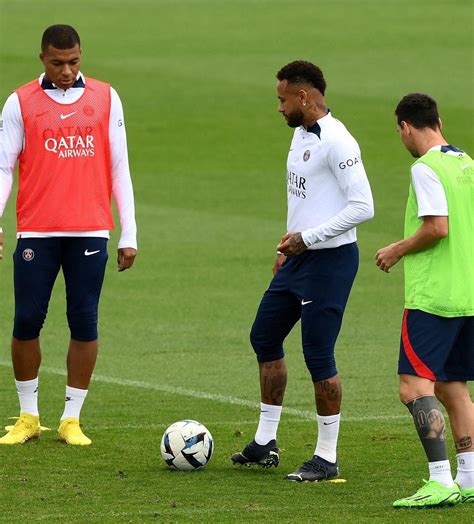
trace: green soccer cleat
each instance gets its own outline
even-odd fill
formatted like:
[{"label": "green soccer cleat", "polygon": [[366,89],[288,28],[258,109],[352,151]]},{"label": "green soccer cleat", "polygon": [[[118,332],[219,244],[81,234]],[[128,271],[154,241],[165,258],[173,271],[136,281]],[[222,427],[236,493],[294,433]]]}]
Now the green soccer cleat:
[{"label": "green soccer cleat", "polygon": [[456,484],[459,488],[461,495],[461,502],[464,503],[474,503],[474,488],[463,488],[458,484]]},{"label": "green soccer cleat", "polygon": [[414,495],[397,500],[393,504],[394,509],[407,508],[415,508],[419,509],[452,506],[456,505],[461,502],[461,493],[459,487],[455,484],[450,489],[438,482],[433,480],[427,481],[424,480],[425,484]]}]

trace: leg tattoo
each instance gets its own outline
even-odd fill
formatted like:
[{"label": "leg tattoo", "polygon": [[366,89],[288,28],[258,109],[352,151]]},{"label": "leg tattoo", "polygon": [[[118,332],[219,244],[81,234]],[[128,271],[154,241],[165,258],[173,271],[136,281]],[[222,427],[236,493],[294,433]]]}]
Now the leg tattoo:
[{"label": "leg tattoo", "polygon": [[418,434],[427,456],[429,462],[434,462],[448,459],[446,444],[446,434],[444,417],[439,408],[438,402],[435,396],[422,396],[407,403],[406,405],[413,417]]},{"label": "leg tattoo", "polygon": [[342,390],[340,381],[337,375],[336,376],[314,383],[315,396],[317,409],[317,413],[321,416],[328,416],[336,414],[340,412],[340,407],[342,396]]},{"label": "leg tattoo", "polygon": [[280,406],[282,405],[287,382],[287,371],[284,359],[280,359],[273,361],[261,363],[259,364],[260,374],[261,398],[262,402],[267,404]]},{"label": "leg tattoo", "polygon": [[472,448],[472,441],[471,437],[467,436],[463,437],[462,437],[457,441],[455,442],[456,452],[459,453],[463,452],[468,451]]}]

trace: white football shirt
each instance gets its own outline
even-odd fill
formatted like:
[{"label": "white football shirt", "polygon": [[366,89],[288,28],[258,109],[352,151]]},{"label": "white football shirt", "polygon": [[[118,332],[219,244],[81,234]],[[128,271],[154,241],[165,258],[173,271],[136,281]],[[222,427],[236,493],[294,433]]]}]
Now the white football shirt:
[{"label": "white football shirt", "polygon": [[[109,134],[112,174],[112,194],[116,202],[121,226],[121,233],[118,248],[137,248],[137,230],[136,225],[133,189],[129,167],[125,124],[122,103],[116,91],[111,87],[111,106],[109,124]],[[13,180],[13,172],[18,158],[24,146],[24,126],[18,97],[17,93],[12,93],[6,101],[2,113],[3,124],[0,130],[0,217],[1,217],[11,192]],[[78,100],[83,93],[86,79],[80,72],[75,83],[83,87],[72,87],[67,90],[62,90],[52,84],[44,92],[59,104],[70,104]],[[21,232],[21,238],[33,237],[38,238],[65,236],[71,237],[86,236],[109,238],[109,233],[106,229],[101,231],[61,232]],[[43,85],[44,73],[39,78],[39,84]]]},{"label": "white football shirt", "polygon": [[359,146],[345,126],[329,113],[307,129],[302,126],[295,129],[288,156],[287,170],[288,211],[287,228],[288,232],[302,232],[302,238],[309,249],[333,248],[356,241],[356,225],[372,218],[374,214],[373,200],[371,190],[361,158]]},{"label": "white football shirt", "polygon": [[[429,216],[448,216],[448,205],[445,190],[439,178],[433,170],[427,165],[421,162],[413,165],[411,169],[412,184],[416,197],[418,205],[418,217]],[[442,146],[434,146],[428,151],[440,151]],[[458,152],[447,151],[445,154],[449,154],[458,156]]]}]

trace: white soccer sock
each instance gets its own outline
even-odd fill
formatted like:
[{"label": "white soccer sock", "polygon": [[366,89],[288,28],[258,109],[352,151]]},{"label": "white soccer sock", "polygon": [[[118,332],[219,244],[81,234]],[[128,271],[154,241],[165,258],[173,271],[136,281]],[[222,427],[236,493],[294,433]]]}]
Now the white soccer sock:
[{"label": "white soccer sock", "polygon": [[25,381],[21,381],[15,380],[18,395],[20,404],[20,413],[27,413],[34,416],[39,416],[38,407],[38,387],[39,381],[37,376],[36,378],[31,380]]},{"label": "white soccer sock", "polygon": [[261,410],[259,422],[255,437],[255,442],[260,445],[266,445],[271,440],[276,439],[276,435],[280,419],[282,408],[282,406],[269,405],[261,402]]},{"label": "white soccer sock", "polygon": [[474,452],[467,452],[463,453],[456,454],[457,460],[457,473],[455,481],[460,486],[465,489],[474,488]]},{"label": "white soccer sock", "polygon": [[327,416],[321,416],[317,415],[318,429],[318,436],[316,449],[314,454],[331,463],[335,463],[337,458],[337,451],[336,453],[340,422],[340,412],[339,414]]},{"label": "white soccer sock", "polygon": [[440,483],[449,488],[453,487],[454,484],[451,472],[451,469],[449,460],[441,460],[443,461],[429,462],[430,480],[434,480]]},{"label": "white soccer sock", "polygon": [[63,420],[70,417],[79,418],[81,409],[88,392],[88,390],[79,389],[74,387],[66,386],[66,393],[65,406],[63,414],[60,419]]}]

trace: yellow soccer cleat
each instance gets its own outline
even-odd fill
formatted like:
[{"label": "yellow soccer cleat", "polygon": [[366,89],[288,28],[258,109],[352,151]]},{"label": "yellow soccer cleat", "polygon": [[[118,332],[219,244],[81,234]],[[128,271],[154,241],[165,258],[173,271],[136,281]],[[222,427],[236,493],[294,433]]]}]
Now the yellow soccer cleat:
[{"label": "yellow soccer cleat", "polygon": [[41,428],[39,422],[39,416],[35,416],[25,413],[21,413],[15,424],[11,426],[6,427],[7,432],[4,436],[0,438],[0,445],[6,445],[23,444],[30,440],[39,438],[41,432]]},{"label": "yellow soccer cleat", "polygon": [[70,417],[61,421],[58,431],[58,436],[59,440],[64,442],[70,445],[74,445],[85,446],[89,445],[93,442],[83,433],[79,423],[79,419],[74,417]]}]

